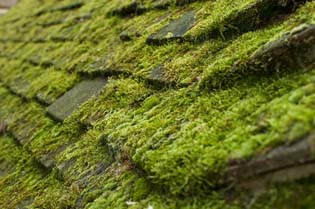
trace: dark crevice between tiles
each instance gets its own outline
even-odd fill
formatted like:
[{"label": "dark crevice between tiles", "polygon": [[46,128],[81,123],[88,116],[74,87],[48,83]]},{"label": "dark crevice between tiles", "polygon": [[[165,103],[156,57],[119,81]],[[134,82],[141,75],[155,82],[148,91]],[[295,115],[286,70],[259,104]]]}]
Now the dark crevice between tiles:
[{"label": "dark crevice between tiles", "polygon": [[123,78],[130,78],[135,80],[139,82],[145,83],[147,86],[149,88],[157,90],[174,89],[178,89],[187,87],[191,84],[179,84],[175,82],[164,80],[166,79],[161,79],[151,75],[147,77],[132,74],[132,73],[126,70],[120,69],[105,69],[101,68],[103,69],[97,70],[97,69],[89,71],[78,70],[78,73],[82,78],[86,78],[90,79],[98,77],[102,77]]},{"label": "dark crevice between tiles", "polygon": [[54,66],[55,64],[55,62],[50,60],[41,60],[41,57],[39,56],[35,56],[37,57],[31,57],[23,60],[27,62],[28,62],[33,65],[36,66],[40,66],[44,68],[48,68]]},{"label": "dark crevice between tiles", "polygon": [[43,10],[38,12],[33,16],[38,16],[42,15],[46,13],[52,12],[63,11],[68,11],[77,9],[81,8],[84,4],[81,2],[77,2],[63,6],[61,6],[49,9]]},{"label": "dark crevice between tiles", "polygon": [[51,41],[56,42],[62,42],[60,43],[67,42],[72,42],[73,40],[73,39],[68,37],[62,36],[53,36],[52,38],[51,36]]},{"label": "dark crevice between tiles", "polygon": [[4,39],[0,38],[0,42],[3,43],[11,42],[14,43],[24,43],[29,42],[27,40],[17,39]]},{"label": "dark crevice between tiles", "polygon": [[90,19],[92,15],[89,13],[87,14],[86,14],[74,17],[70,19],[65,18],[57,20],[47,22],[39,23],[38,24],[39,26],[44,27],[48,27],[61,24],[64,23],[74,24],[83,22]]},{"label": "dark crevice between tiles", "polygon": [[58,42],[56,43],[60,42],[64,43],[65,42],[74,42],[75,40],[63,37],[53,37],[49,39],[38,38],[34,38],[29,40],[15,39],[1,39],[0,37],[0,43],[5,43],[9,42],[14,43],[25,43],[23,44],[32,43],[41,43]]},{"label": "dark crevice between tiles", "polygon": [[56,20],[48,22],[40,23],[38,23],[38,25],[44,27],[48,27],[58,25],[63,23],[66,21],[63,19],[59,20]]}]

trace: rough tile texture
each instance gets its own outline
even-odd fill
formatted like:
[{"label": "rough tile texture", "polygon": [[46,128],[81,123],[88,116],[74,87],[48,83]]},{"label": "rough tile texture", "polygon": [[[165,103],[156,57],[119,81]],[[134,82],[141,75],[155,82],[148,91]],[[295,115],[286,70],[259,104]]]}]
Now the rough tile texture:
[{"label": "rough tile texture", "polygon": [[186,32],[194,25],[195,21],[195,11],[190,11],[192,12],[188,12],[185,14],[180,18],[176,20],[171,21],[169,24],[157,32],[149,36],[147,40],[147,43],[152,44],[157,44],[165,42],[168,40],[179,39],[177,40],[183,39]]},{"label": "rough tile texture", "polygon": [[96,79],[83,81],[77,85],[72,89],[66,93],[51,105],[47,108],[47,112],[53,117],[58,120],[62,121],[70,115],[73,111],[77,110],[80,106],[82,104],[92,97],[93,96],[97,96],[100,92],[101,90],[105,89],[106,79],[98,78]]}]

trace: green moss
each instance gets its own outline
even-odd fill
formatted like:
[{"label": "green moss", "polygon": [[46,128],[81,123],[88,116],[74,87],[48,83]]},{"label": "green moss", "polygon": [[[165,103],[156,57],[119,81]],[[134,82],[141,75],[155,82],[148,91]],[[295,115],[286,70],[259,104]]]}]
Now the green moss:
[{"label": "green moss", "polygon": [[[217,188],[226,188],[224,175],[230,159],[246,159],[269,150],[281,144],[296,141],[312,133],[314,128],[314,84],[315,75],[313,71],[301,71],[261,77],[254,72],[233,69],[234,64],[248,61],[253,53],[270,40],[278,38],[282,33],[301,23],[313,21],[314,2],[310,2],[300,8],[294,15],[270,25],[264,25],[262,29],[249,32],[238,30],[227,24],[257,1],[252,0],[195,2],[183,6],[173,5],[163,9],[151,8],[153,1],[141,1],[148,9],[144,14],[127,17],[107,15],[121,5],[122,1],[84,1],[80,8],[59,10],[78,1],[53,1],[23,0],[0,20],[0,67],[0,120],[8,122],[8,130],[22,146],[15,145],[12,138],[5,136],[0,138],[0,186],[5,189],[0,191],[1,207],[8,208],[21,207],[21,203],[30,201],[31,208],[146,208],[150,205],[154,208],[241,208],[246,200],[227,201],[230,194]],[[80,80],[103,75],[110,76],[105,89],[99,96],[91,98],[62,123],[57,123],[46,115],[46,105],[52,102],[71,88]],[[197,23],[187,34],[183,42],[170,42],[160,46],[151,46],[146,43],[147,37],[162,28],[173,20],[192,10],[197,11]],[[276,205],[285,208],[289,200],[294,200],[294,190],[306,188],[298,183],[293,186],[289,184],[273,193],[273,189],[266,191],[275,198],[269,202],[255,203],[258,208],[272,208]],[[194,41],[216,29],[223,33],[231,28],[236,31],[232,39],[225,40],[216,36],[212,41],[196,42]],[[155,88],[157,84],[148,81],[152,80],[152,70],[162,65],[161,86],[166,88]],[[311,195],[306,196],[295,204],[302,208],[312,204]],[[132,34],[129,42],[120,40],[119,33]],[[76,18],[89,13],[88,19]],[[8,167],[2,176],[2,167]],[[242,191],[240,196],[249,197]],[[308,186],[307,191],[313,192]],[[177,85],[164,85],[170,83]]]},{"label": "green moss", "polygon": [[64,192],[67,191],[63,184],[54,178],[53,174],[48,174],[43,168],[39,166],[29,153],[27,153],[19,147],[17,145],[11,137],[3,136],[0,141],[1,146],[1,162],[5,162],[6,166],[0,168],[8,171],[0,177],[0,183],[1,187],[0,196],[2,200],[0,204],[1,208],[29,207],[34,208],[42,207],[49,208],[60,208],[61,204],[66,205],[70,202],[61,202],[61,198]]}]

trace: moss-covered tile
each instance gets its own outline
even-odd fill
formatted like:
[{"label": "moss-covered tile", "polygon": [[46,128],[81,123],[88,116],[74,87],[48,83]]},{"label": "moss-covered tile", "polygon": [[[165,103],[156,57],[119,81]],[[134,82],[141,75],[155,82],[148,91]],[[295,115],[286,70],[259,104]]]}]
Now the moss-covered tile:
[{"label": "moss-covered tile", "polygon": [[97,96],[98,93],[104,89],[105,85],[107,81],[106,79],[99,78],[97,79],[91,80],[87,80],[83,81],[77,85],[60,98],[47,108],[47,112],[54,118],[58,120],[62,121],[66,118],[74,111],[80,107],[80,105],[87,101],[87,100],[93,96]]}]

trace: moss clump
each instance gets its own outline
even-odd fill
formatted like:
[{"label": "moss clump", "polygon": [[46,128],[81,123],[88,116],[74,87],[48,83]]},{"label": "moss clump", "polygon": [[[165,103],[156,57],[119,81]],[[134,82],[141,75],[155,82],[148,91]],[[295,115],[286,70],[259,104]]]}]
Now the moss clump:
[{"label": "moss clump", "polygon": [[[246,0],[230,1],[198,1],[182,6],[176,1],[170,6],[154,7],[151,0],[139,2],[149,9],[143,13],[126,17],[108,14],[122,5],[120,0],[108,1],[53,1],[24,0],[0,20],[0,120],[8,123],[8,130],[20,145],[14,144],[12,138],[5,136],[0,138],[0,182],[1,186],[0,197],[5,200],[1,206],[5,208],[21,207],[28,203],[30,207],[67,208],[146,208],[150,206],[156,208],[241,208],[248,202],[239,198],[251,196],[242,190],[235,201],[228,201],[231,195],[225,176],[230,160],[243,160],[265,152],[281,144],[294,142],[314,132],[314,84],[315,75],[312,70],[306,72],[299,70],[292,72],[262,76],[258,72],[265,70],[259,67],[254,71],[232,68],[235,64],[249,61],[253,53],[266,43],[277,38],[297,25],[314,21],[312,14],[315,5],[312,1],[304,5],[292,15],[272,23],[268,22],[256,31],[257,24],[246,16],[263,16],[263,10],[252,10],[253,5],[263,1]],[[96,76],[108,76],[108,83],[102,92],[82,105],[62,123],[58,123],[46,114],[46,107],[83,79]],[[197,11],[196,23],[181,42],[168,42],[160,46],[152,46],[145,43],[148,37],[189,11]],[[298,183],[281,187],[277,192],[267,189],[267,195],[275,195],[274,201],[264,205],[264,201],[253,204],[259,208],[272,208],[276,205],[286,206],[285,201],[294,199],[294,188],[304,188]],[[195,41],[214,30],[219,34],[210,41]],[[297,207],[312,205],[311,194],[296,203]],[[249,21],[251,28],[233,28],[230,24]],[[130,41],[122,41],[119,36],[125,32],[133,35]],[[152,72],[158,68],[158,82],[152,82]],[[226,40],[218,36],[227,32],[232,31],[232,36]],[[247,14],[239,22],[235,22],[241,14]],[[8,168],[2,177],[2,166]],[[13,194],[14,201],[9,200]]]}]

